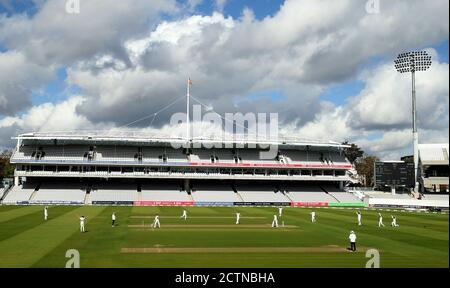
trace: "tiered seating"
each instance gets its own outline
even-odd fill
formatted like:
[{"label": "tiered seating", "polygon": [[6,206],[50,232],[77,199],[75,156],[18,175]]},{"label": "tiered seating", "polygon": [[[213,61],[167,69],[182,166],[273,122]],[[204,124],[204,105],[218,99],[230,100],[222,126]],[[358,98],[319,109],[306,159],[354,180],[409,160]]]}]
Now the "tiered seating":
[{"label": "tiered seating", "polygon": [[73,185],[66,183],[62,184],[58,184],[42,184],[39,190],[35,194],[33,198],[29,203],[65,203],[80,204],[84,203],[85,194],[85,190],[78,185]]},{"label": "tiered seating", "polygon": [[354,194],[343,191],[336,187],[331,185],[322,185],[322,188],[326,191],[337,200],[340,202],[345,203],[361,202],[359,198],[354,195]]},{"label": "tiered seating", "polygon": [[316,152],[297,151],[293,151],[288,150],[284,151],[284,155],[286,155],[289,163],[304,162],[320,163],[322,162],[318,159],[320,158],[320,154]]},{"label": "tiered seating", "polygon": [[24,186],[15,186],[9,191],[7,195],[3,201],[3,204],[17,204],[17,202],[28,201],[35,190],[36,185],[34,184],[28,184],[26,183],[22,185]]},{"label": "tiered seating", "polygon": [[279,160],[273,159],[261,159],[260,151],[255,149],[254,150],[248,149],[250,150],[239,150],[237,153],[238,157],[242,158],[242,163],[263,164],[280,164]]},{"label": "tiered seating", "polygon": [[45,152],[45,157],[42,158],[42,160],[46,160],[51,161],[51,160],[58,161],[83,161],[83,156],[86,149],[82,149],[84,148],[80,146],[46,146],[42,148]]},{"label": "tiered seating", "polygon": [[152,148],[148,147],[144,147],[143,149],[143,153],[144,161],[155,162],[160,162],[159,156],[163,155],[164,153],[164,149],[162,148],[156,147]]},{"label": "tiered seating", "polygon": [[326,164],[330,165],[343,164],[348,164],[348,162],[343,154],[328,152],[323,153],[315,151],[302,151],[288,150],[284,150],[283,153],[288,159],[289,164],[290,163],[302,162],[304,163],[306,162],[314,164]]},{"label": "tiered seating", "polygon": [[[84,157],[91,147],[85,146],[79,146],[71,145],[69,146],[41,146],[46,155],[39,160],[52,161],[83,161],[88,160]],[[137,161],[138,147],[110,146],[97,146],[95,149],[95,158],[92,160],[100,161],[123,162],[132,162]],[[154,147],[142,148],[142,162],[162,162],[162,156],[166,154],[167,162],[188,162],[187,158],[182,149],[178,149]],[[24,146],[14,153],[14,160],[35,160],[35,157],[31,156],[38,151],[38,147],[30,146]]]},{"label": "tiered seating", "polygon": [[240,185],[236,187],[239,194],[245,202],[291,202],[282,192],[276,191],[276,187],[267,187],[267,185],[263,186],[253,185]]},{"label": "tiered seating", "polygon": [[422,199],[425,200],[444,200],[449,201],[449,195],[435,194],[436,195],[430,194],[424,194],[423,196],[422,194]]},{"label": "tiered seating", "polygon": [[128,147],[100,146],[102,147],[97,147],[96,160],[101,161],[113,161],[118,162],[122,161],[131,162],[135,161],[134,155],[138,152],[138,149],[133,147]]},{"label": "tiered seating", "polygon": [[340,202],[347,203],[358,202],[362,202],[356,196],[351,193],[345,192],[330,192],[329,194],[333,196],[335,198]]},{"label": "tiered seating", "polygon": [[347,164],[349,163],[347,159],[345,158],[344,154],[336,153],[329,153],[329,158],[333,164]]},{"label": "tiered seating", "polygon": [[90,199],[92,203],[99,202],[107,202],[134,201],[138,201],[138,194],[136,185],[128,184],[101,184],[98,186],[93,188],[90,193]]},{"label": "tiered seating", "polygon": [[364,194],[367,196],[371,197],[369,198],[386,199],[411,199],[412,197],[408,194],[403,193],[399,193],[394,195],[392,193],[382,192],[365,192]]},{"label": "tiered seating", "polygon": [[177,185],[167,184],[153,184],[155,185],[147,184],[142,184],[141,199],[143,201],[192,201],[188,194],[180,189]]},{"label": "tiered seating", "polygon": [[234,191],[232,190],[230,186],[226,185],[221,185],[219,184],[215,185],[201,184],[199,183],[193,188],[191,194],[194,201],[199,202],[239,202],[241,201]]},{"label": "tiered seating", "polygon": [[287,193],[286,195],[295,202],[337,202],[334,198],[327,194],[318,186],[310,185],[293,184],[289,185],[286,185],[285,190],[286,188]]},{"label": "tiered seating", "polygon": [[0,187],[0,200],[2,198],[6,190],[6,188],[4,187]]},{"label": "tiered seating", "polygon": [[232,150],[226,149],[208,149],[204,150],[198,149],[194,149],[190,157],[193,162],[201,161],[202,162],[207,162],[212,163],[212,159],[214,159],[214,163],[236,163],[233,155]]}]

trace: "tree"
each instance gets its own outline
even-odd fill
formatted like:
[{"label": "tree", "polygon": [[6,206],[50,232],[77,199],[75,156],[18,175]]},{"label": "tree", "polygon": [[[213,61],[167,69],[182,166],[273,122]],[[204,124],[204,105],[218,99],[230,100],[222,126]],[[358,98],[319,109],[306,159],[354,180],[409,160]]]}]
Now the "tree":
[{"label": "tree", "polygon": [[364,186],[371,187],[374,185],[374,163],[380,160],[378,157],[374,156],[364,156],[357,161],[356,160],[355,167],[358,173],[362,178]]},{"label": "tree", "polygon": [[[356,160],[364,156],[364,151],[354,143],[351,143],[350,146],[352,147],[346,148],[344,149],[344,153],[346,157],[350,162],[352,164],[354,164]],[[349,144],[347,141],[342,144],[347,145]]]},{"label": "tree", "polygon": [[9,178],[14,176],[14,167],[15,166],[11,165],[10,160],[12,153],[12,151],[6,150],[0,154],[0,179],[5,178]]}]

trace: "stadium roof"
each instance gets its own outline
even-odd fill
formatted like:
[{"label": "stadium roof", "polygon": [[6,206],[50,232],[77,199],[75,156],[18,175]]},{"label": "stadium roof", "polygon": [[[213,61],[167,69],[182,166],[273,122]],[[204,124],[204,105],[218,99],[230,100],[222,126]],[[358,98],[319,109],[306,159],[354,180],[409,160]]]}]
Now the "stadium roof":
[{"label": "stadium roof", "polygon": [[449,143],[442,144],[419,144],[419,155],[422,165],[449,165]]},{"label": "stadium roof", "polygon": [[[151,134],[140,131],[125,131],[112,130],[108,131],[82,131],[48,132],[34,132],[21,134],[13,139],[29,142],[38,142],[43,144],[47,141],[49,145],[55,141],[66,144],[98,143],[122,145],[142,145],[157,146],[178,145],[182,147],[187,144],[187,140],[182,137],[177,137],[166,135],[159,135]],[[215,144],[230,145],[244,145],[250,148],[258,146],[278,145],[284,148],[290,148],[310,146],[313,147],[323,147],[346,148],[351,146],[333,141],[310,140],[291,137],[279,137],[275,139],[262,139],[252,138],[248,135],[234,135],[233,138],[209,138],[195,137],[189,142],[192,144],[201,144],[209,147]]]}]

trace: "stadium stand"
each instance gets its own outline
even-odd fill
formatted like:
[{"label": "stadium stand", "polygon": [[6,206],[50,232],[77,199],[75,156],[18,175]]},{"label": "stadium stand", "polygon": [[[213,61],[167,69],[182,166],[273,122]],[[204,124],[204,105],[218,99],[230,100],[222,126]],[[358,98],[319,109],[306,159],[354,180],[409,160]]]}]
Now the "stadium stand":
[{"label": "stadium stand", "polygon": [[181,189],[181,187],[175,184],[163,183],[165,184],[153,184],[142,184],[141,201],[193,201],[186,192]]},{"label": "stadium stand", "polygon": [[282,192],[277,190],[275,186],[264,185],[246,184],[236,185],[236,189],[239,194],[244,202],[291,202],[290,199],[285,196]]},{"label": "stadium stand", "polygon": [[421,169],[421,181],[422,185],[427,192],[449,192],[449,143],[443,144],[419,144],[419,161]]},{"label": "stadium stand", "polygon": [[17,204],[23,202],[28,202],[35,191],[35,189],[37,185],[33,183],[25,183],[21,186],[15,186],[11,189],[1,203],[6,204]]},{"label": "stadium stand", "polygon": [[90,192],[90,201],[94,204],[101,204],[102,202],[106,203],[110,201],[113,202],[125,202],[127,201],[132,202],[138,200],[138,193],[136,185],[130,184],[105,184],[104,183],[93,186]]},{"label": "stadium stand", "polygon": [[4,194],[5,193],[7,188],[5,187],[0,187],[0,199],[2,199]]},{"label": "stadium stand", "polygon": [[230,185],[222,184],[205,184],[199,183],[194,185],[191,192],[192,197],[195,202],[238,202],[242,201],[236,193],[232,189]]},{"label": "stadium stand", "polygon": [[323,185],[320,187],[339,202],[344,203],[352,203],[361,202],[361,200],[352,193],[347,192],[343,191],[336,187],[331,185]]},{"label": "stadium stand", "polygon": [[421,199],[426,200],[440,200],[449,201],[449,195],[441,194],[422,194],[421,197]]},{"label": "stadium stand", "polygon": [[[79,132],[37,132],[18,135],[16,148],[11,158],[11,162],[16,167],[14,180],[16,187],[9,193],[4,202],[15,203],[26,201],[31,204],[51,202],[60,203],[68,202],[89,204],[158,205],[162,202],[170,202],[161,205],[191,205],[196,202],[239,203],[245,202],[254,203],[289,203],[297,199],[315,199],[319,201],[337,202],[335,198],[318,188],[320,185],[302,184],[310,181],[331,183],[342,186],[346,181],[353,181],[346,172],[353,167],[342,154],[342,149],[347,146],[336,142],[306,141],[295,139],[279,139],[275,141],[280,150],[268,159],[262,159],[262,149],[258,140],[234,140],[231,147],[207,149],[202,142],[216,143],[215,139],[194,139],[188,144],[195,148],[171,148],[174,142],[185,146],[185,139],[143,135],[121,131],[113,132],[77,131]],[[288,181],[297,181],[297,187],[307,186],[298,190],[281,187]],[[57,180],[67,183],[65,187],[52,185]],[[32,181],[42,185],[33,188],[25,187]],[[307,191],[309,186],[316,187],[311,191]],[[291,193],[293,197],[287,197],[286,193]],[[26,185],[22,190],[21,182]],[[306,193],[298,196],[294,193]]]},{"label": "stadium stand", "polygon": [[386,192],[380,192],[376,191],[378,192],[369,192],[363,193],[367,196],[371,198],[386,199],[410,199],[413,197],[408,194],[404,193],[400,193],[394,194]]},{"label": "stadium stand", "polygon": [[83,189],[78,185],[70,183],[43,183],[40,187],[36,192],[30,201],[29,200],[30,204],[47,204],[45,203],[54,204],[84,204],[84,201],[86,193],[84,189]]},{"label": "stadium stand", "polygon": [[351,193],[345,192],[330,192],[329,194],[339,201],[337,202],[348,203],[346,202],[350,203],[361,202],[360,199]]},{"label": "stadium stand", "polygon": [[311,185],[305,184],[307,185],[297,184],[290,184],[285,186],[286,191],[286,195],[295,202],[336,202],[336,199],[335,199],[326,193],[317,185]]},{"label": "stadium stand", "polygon": [[241,163],[263,164],[280,164],[278,160],[274,159],[261,159],[260,151],[258,150],[253,150],[251,149],[247,150],[239,149],[236,154]]}]

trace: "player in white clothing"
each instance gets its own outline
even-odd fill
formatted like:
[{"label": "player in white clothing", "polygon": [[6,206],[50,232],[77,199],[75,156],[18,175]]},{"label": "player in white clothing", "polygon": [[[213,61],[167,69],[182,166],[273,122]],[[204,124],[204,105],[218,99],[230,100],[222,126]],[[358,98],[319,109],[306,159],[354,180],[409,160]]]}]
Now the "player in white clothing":
[{"label": "player in white clothing", "polygon": [[399,227],[399,224],[398,226],[396,216],[392,215],[391,214],[392,220],[391,226],[394,227]]},{"label": "player in white clothing", "polygon": [[272,227],[278,227],[278,220],[277,215],[274,215],[274,218],[272,223]]},{"label": "player in white clothing", "polygon": [[80,222],[80,232],[84,233],[85,231],[85,222],[86,218],[83,216],[82,216],[79,218]]},{"label": "player in white clothing", "polygon": [[48,220],[48,208],[49,207],[45,206],[44,211],[44,220]]},{"label": "player in white clothing", "polygon": [[383,223],[383,218],[380,212],[379,214],[379,221],[378,226],[381,227],[385,227],[385,225]]},{"label": "player in white clothing", "polygon": [[351,231],[349,236],[350,244],[350,250],[353,252],[357,251],[356,250],[356,239],[357,239],[356,235],[354,231]]},{"label": "player in white clothing", "polygon": [[238,212],[236,212],[236,225],[240,224],[240,213]]},{"label": "player in white clothing", "polygon": [[182,215],[179,217],[182,218],[185,220],[187,220],[187,212],[184,208]]},{"label": "player in white clothing", "polygon": [[150,226],[153,228],[160,228],[160,224],[159,215],[157,214],[154,219],[154,221],[152,225]]},{"label": "player in white clothing", "polygon": [[279,217],[282,217],[283,209],[282,207],[279,207]]},{"label": "player in white clothing", "polygon": [[112,214],[112,227],[115,227],[116,217],[116,215],[114,211]]},{"label": "player in white clothing", "polygon": [[362,215],[360,211],[357,211],[357,217],[358,225],[361,226],[362,224]]},{"label": "player in white clothing", "polygon": [[315,211],[312,211],[311,214],[311,219],[312,223],[315,223],[316,221],[316,215]]}]

